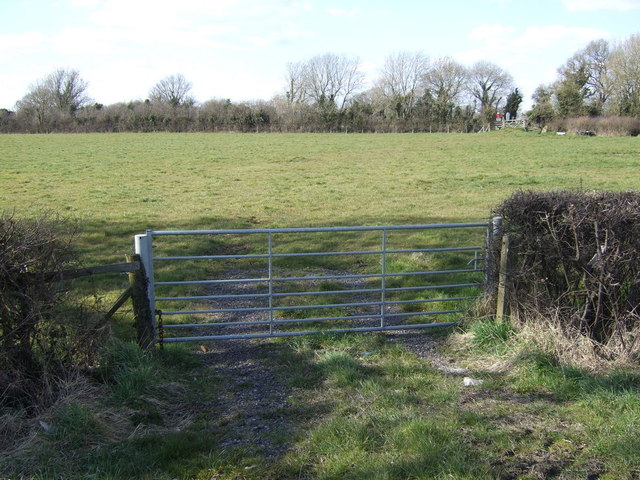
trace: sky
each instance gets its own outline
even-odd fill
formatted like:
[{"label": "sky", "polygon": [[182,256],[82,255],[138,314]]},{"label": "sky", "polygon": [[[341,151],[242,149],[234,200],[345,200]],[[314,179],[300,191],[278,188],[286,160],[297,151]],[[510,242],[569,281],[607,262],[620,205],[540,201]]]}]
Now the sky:
[{"label": "sky", "polygon": [[528,106],[535,87],[555,81],[558,67],[591,41],[603,38],[615,44],[640,31],[640,0],[226,0],[0,0],[0,107],[12,110],[33,84],[60,68],[77,70],[88,85],[87,94],[96,102],[107,104],[145,99],[156,82],[172,74],[182,74],[192,85],[191,93],[198,102],[227,98],[235,102],[270,99],[284,91],[287,64],[307,60],[317,55],[331,53],[358,58],[370,87],[378,75],[386,57],[401,52],[421,52],[433,59],[448,56],[468,67],[480,59],[492,62],[511,73]]}]

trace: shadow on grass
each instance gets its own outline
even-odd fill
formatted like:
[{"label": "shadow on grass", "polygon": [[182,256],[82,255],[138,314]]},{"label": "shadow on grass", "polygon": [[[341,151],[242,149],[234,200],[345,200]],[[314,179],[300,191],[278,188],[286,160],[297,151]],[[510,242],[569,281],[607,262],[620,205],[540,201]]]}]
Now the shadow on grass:
[{"label": "shadow on grass", "polygon": [[[272,341],[247,341],[206,344],[206,355],[193,353],[199,346],[165,349],[155,365],[157,381],[146,384],[128,381],[147,367],[146,357],[129,347],[120,351],[103,372],[117,401],[135,411],[130,419],[141,422],[140,410],[154,407],[164,420],[124,439],[72,452],[69,467],[58,461],[40,471],[41,477],[156,478],[280,479],[311,478],[335,479],[478,478],[508,478],[501,473],[519,471],[521,464],[540,466],[548,459],[558,459],[564,469],[575,460],[572,451],[549,457],[547,445],[563,445],[563,429],[544,433],[547,426],[559,428],[555,420],[538,418],[541,411],[557,416],[554,409],[586,409],[584,414],[594,418],[610,410],[620,416],[620,430],[597,432],[585,451],[600,458],[623,458],[634,469],[633,450],[639,443],[627,430],[635,423],[640,376],[633,372],[619,372],[600,377],[565,367],[547,355],[531,354],[519,360],[537,380],[530,380],[527,394],[538,401],[530,406],[505,398],[504,403],[518,410],[475,411],[458,408],[459,379],[445,377],[430,369],[424,361],[389,342],[384,335],[320,334]],[[528,436],[509,423],[512,418],[536,409]],[[86,426],[77,431],[75,442],[80,446],[87,425],[103,425],[87,411],[74,414]],[[494,391],[503,381],[497,378],[495,386],[479,392],[498,401],[508,392]],[[542,389],[553,392],[552,405],[544,407],[538,394]],[[545,453],[545,457],[531,457],[531,447]],[[181,414],[188,420],[174,428]],[[576,463],[576,468],[587,471],[589,466]],[[563,426],[574,417],[563,415]],[[583,422],[587,430],[592,428],[588,421]],[[602,415],[601,423],[611,422]]]},{"label": "shadow on grass", "polygon": [[[375,340],[359,340],[359,335],[348,341],[339,336],[306,345],[287,344],[278,355],[268,348],[263,355],[272,369],[254,370],[246,363],[250,355],[219,354],[217,360],[228,358],[219,365],[228,365],[209,377],[208,398],[197,397],[188,406],[199,419],[184,429],[139,435],[83,453],[81,471],[106,478],[186,478],[208,474],[231,478],[299,478],[289,468],[294,463],[298,472],[309,462],[317,462],[324,453],[312,445],[310,452],[299,454],[306,437],[323,434],[314,424],[322,416],[341,417],[341,406],[326,398],[323,388],[328,384],[339,395],[361,394],[362,385],[368,385],[375,390],[393,389],[389,369],[365,362],[354,353],[381,349]],[[360,460],[349,469],[364,479],[376,469],[392,478],[404,478],[429,466],[434,475],[457,474],[466,475],[473,454],[464,451],[461,441],[430,422],[412,423],[411,419],[394,420],[358,417],[357,405],[351,405],[357,410],[346,415],[353,428],[344,430],[345,436],[336,438],[347,456],[339,455],[333,466],[317,474],[330,479],[352,453]],[[125,254],[132,251],[133,235],[144,232],[144,227],[133,221],[109,222],[97,220],[85,223],[77,242],[82,264],[89,265],[122,261]],[[255,228],[255,222],[206,217],[180,225],[154,224],[153,229]],[[108,276],[77,283],[79,289],[121,292],[127,281],[120,276]],[[342,221],[342,225],[442,223],[441,219],[421,219],[396,217],[385,219],[361,218],[351,221]],[[225,242],[212,242],[202,235],[188,248],[190,252],[228,252]],[[418,405],[421,395],[411,392],[412,386],[406,386],[385,396],[381,405],[391,404],[397,398]],[[142,402],[122,401],[133,409],[154,406],[153,394],[138,391],[136,399],[144,397]],[[248,404],[238,403],[242,410],[221,409],[220,405],[230,407],[244,390],[258,392],[258,397],[251,398]],[[395,434],[394,452],[374,462],[376,452],[383,447],[389,432]],[[404,431],[413,436],[428,432],[433,445],[411,445],[406,443]],[[287,425],[263,430],[270,418],[287,417]],[[452,241],[452,233],[448,230],[425,245]],[[230,443],[229,430],[237,433],[244,428],[240,443]],[[191,265],[176,268],[172,275],[193,274]],[[262,395],[273,395],[280,405],[261,404]],[[185,380],[190,389],[202,384],[200,380]],[[211,406],[222,398],[222,391],[229,396],[229,402]],[[339,248],[329,238],[323,248]],[[462,466],[443,460],[463,458]],[[271,386],[259,384],[273,374]],[[163,413],[159,408],[151,412],[154,419]],[[135,411],[134,420],[147,418]],[[313,397],[325,397],[324,401],[316,402]],[[353,448],[351,441],[362,443]],[[176,373],[178,379],[187,372]],[[250,422],[258,417],[258,424]]]}]

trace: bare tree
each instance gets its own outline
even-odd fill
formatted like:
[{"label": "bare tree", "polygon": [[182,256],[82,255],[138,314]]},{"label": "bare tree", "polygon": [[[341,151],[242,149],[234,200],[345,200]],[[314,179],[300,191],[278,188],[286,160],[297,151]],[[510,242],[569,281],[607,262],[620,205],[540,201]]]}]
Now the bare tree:
[{"label": "bare tree", "polygon": [[286,98],[292,103],[310,103],[323,108],[332,108],[342,113],[350,101],[363,85],[364,77],[359,70],[359,59],[329,53],[322,55],[316,56],[306,61],[288,65],[287,77]]},{"label": "bare tree", "polygon": [[479,61],[469,70],[469,79],[468,88],[470,93],[479,103],[480,113],[488,117],[492,116],[499,107],[500,103],[513,89],[514,82],[512,76],[500,67],[488,61]]},{"label": "bare tree", "polygon": [[61,111],[69,113],[73,115],[76,111],[90,101],[86,94],[86,90],[88,85],[81,77],[77,70],[72,70],[58,69],[47,77],[45,81],[46,88],[50,90],[56,107]]},{"label": "bare tree", "polygon": [[286,78],[286,85],[284,95],[288,105],[287,118],[298,118],[297,122],[300,126],[320,122],[321,128],[330,129],[336,128],[344,117],[347,108],[354,97],[362,87],[364,80],[364,76],[359,70],[359,59],[329,53],[322,55],[316,56],[306,61],[288,64]]},{"label": "bare tree", "polygon": [[16,104],[19,116],[28,118],[38,132],[46,131],[47,125],[51,116],[53,108],[53,101],[51,93],[43,84],[38,83],[31,86],[30,91],[20,100]]},{"label": "bare tree", "polygon": [[176,107],[183,106],[192,106],[196,101],[189,95],[192,86],[182,74],[173,74],[159,81],[150,91],[149,96],[151,101]]},{"label": "bare tree", "polygon": [[387,105],[392,109],[399,118],[406,119],[410,117],[413,111],[416,101],[423,91],[424,79],[429,67],[429,58],[421,52],[412,53],[406,52],[399,52],[386,58],[379,78],[375,85]]},{"label": "bare tree", "polygon": [[640,116],[640,34],[635,34],[622,43],[613,53],[611,59],[611,70],[613,77],[613,89],[615,96],[615,102],[617,106],[617,113],[621,115],[629,115]]},{"label": "bare tree", "polygon": [[610,73],[610,60],[611,52],[609,44],[606,40],[600,39],[589,43],[584,51],[588,64],[588,77],[587,84],[590,89],[589,95],[594,103],[598,112],[601,113],[612,92],[612,77]]},{"label": "bare tree", "polygon": [[321,106],[326,105],[334,105],[339,112],[343,112],[347,104],[358,90],[362,87],[364,76],[359,70],[359,60],[355,58],[349,58],[343,55],[329,54],[312,57],[305,65],[304,70],[305,96],[311,101]]},{"label": "bare tree", "polygon": [[286,81],[286,85],[285,98],[292,104],[298,104],[303,102],[306,100],[305,96],[306,66],[304,62],[298,62],[296,63],[291,63],[287,64]]},{"label": "bare tree", "polygon": [[444,57],[435,61],[429,70],[425,78],[425,88],[433,99],[435,110],[435,115],[439,122],[446,123],[450,118],[455,107],[459,105],[461,96],[468,78],[468,71],[466,68],[449,57]]},{"label": "bare tree", "polygon": [[22,99],[16,103],[16,107],[21,115],[31,119],[38,131],[45,131],[53,118],[67,116],[73,117],[78,110],[90,101],[86,94],[87,84],[80,76],[79,72],[75,70],[58,69],[44,78],[31,85],[29,90]]},{"label": "bare tree", "polygon": [[608,42],[604,40],[591,41],[584,49],[577,52],[558,70],[560,77],[557,83],[556,90],[560,99],[567,95],[571,98],[575,97],[572,103],[580,103],[581,110],[586,110],[592,114],[601,114],[607,101],[611,95],[612,79],[609,73],[609,66],[610,50]]}]

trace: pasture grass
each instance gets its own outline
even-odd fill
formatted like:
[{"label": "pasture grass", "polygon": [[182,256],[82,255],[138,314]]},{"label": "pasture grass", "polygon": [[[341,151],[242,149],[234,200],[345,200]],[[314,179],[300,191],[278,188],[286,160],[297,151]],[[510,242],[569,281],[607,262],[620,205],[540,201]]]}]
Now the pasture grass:
[{"label": "pasture grass", "polygon": [[238,227],[292,227],[345,225],[371,225],[476,221],[488,218],[491,208],[518,189],[634,189],[640,177],[636,164],[640,148],[635,138],[590,138],[501,131],[486,135],[424,134],[172,134],[0,135],[0,209],[24,216],[36,215],[44,209],[52,209],[78,221],[81,233],[80,244],[84,262],[104,263],[120,260],[131,248],[133,235],[149,229],[204,229]]}]

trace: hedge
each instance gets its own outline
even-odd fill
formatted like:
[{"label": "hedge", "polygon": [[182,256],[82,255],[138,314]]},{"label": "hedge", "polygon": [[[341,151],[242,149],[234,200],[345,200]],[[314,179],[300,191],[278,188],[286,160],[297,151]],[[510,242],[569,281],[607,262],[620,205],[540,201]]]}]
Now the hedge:
[{"label": "hedge", "polygon": [[[638,327],[640,311],[640,192],[572,191],[538,192],[517,192],[495,209],[494,214],[503,217],[502,234],[509,235],[510,244],[507,286],[508,303],[512,316],[528,319],[558,318],[567,329],[585,335],[596,342],[607,343],[614,335],[620,337]],[[489,266],[489,277],[496,282],[498,273],[496,263]],[[492,258],[498,258],[500,242],[496,240],[491,247]]]}]

